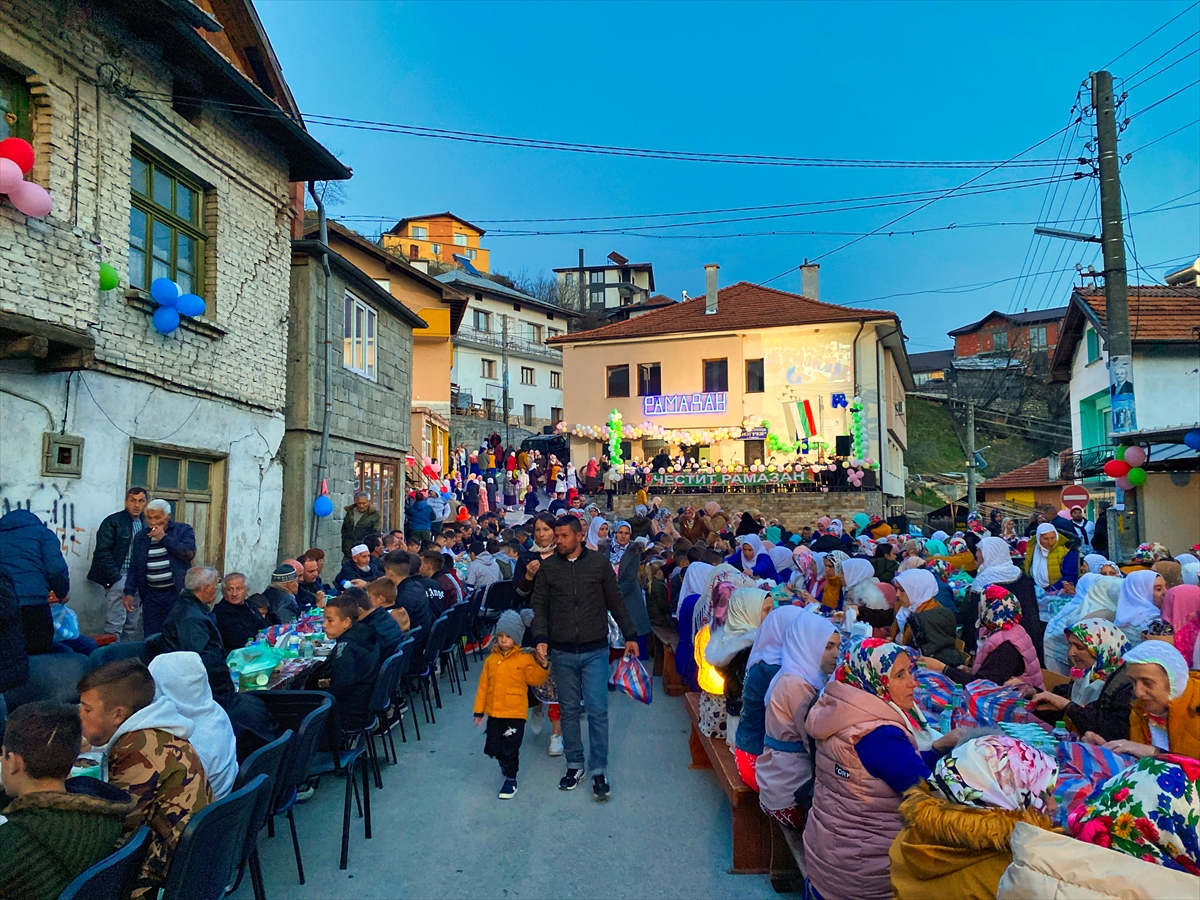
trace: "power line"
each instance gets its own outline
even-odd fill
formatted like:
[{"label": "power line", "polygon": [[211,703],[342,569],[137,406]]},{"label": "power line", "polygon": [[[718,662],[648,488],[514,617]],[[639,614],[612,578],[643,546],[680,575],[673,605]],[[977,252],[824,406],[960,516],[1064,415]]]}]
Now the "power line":
[{"label": "power line", "polygon": [[[1143,79],[1137,83],[1128,87],[1126,90],[1131,91],[1136,90],[1153,79],[1200,52],[1200,47],[1198,47],[1182,57]],[[1199,30],[1196,34],[1200,34]]]},{"label": "power line", "polygon": [[1130,47],[1115,57],[1100,68],[1107,70],[1117,61],[1143,44],[1175,21],[1200,4],[1200,0],[1197,0],[1146,36]]},{"label": "power line", "polygon": [[1128,116],[1124,123],[1126,125],[1138,117],[1149,111],[1181,94],[1200,83],[1200,78],[1181,88],[1140,110]]},{"label": "power line", "polygon": [[[1200,28],[1198,30],[1187,36],[1169,49],[1121,81],[1131,80],[1139,75],[1186,43],[1200,34]],[[1174,65],[1178,62],[1188,58],[1185,56],[1170,65]],[[1133,90],[1135,86],[1131,86],[1125,90]],[[1155,76],[1153,75],[1146,79],[1146,81]],[[1160,74],[1162,72],[1154,74]]]},{"label": "power line", "polygon": [[1200,118],[1194,120],[1144,144],[1134,150],[1128,152],[1123,158],[1126,162],[1134,155],[1159,142],[1173,136],[1178,133],[1194,126],[1200,123]]}]

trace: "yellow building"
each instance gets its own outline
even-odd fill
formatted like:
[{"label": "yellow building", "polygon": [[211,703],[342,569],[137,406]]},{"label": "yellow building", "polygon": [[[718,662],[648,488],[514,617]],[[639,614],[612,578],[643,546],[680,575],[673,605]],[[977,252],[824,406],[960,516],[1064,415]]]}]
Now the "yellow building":
[{"label": "yellow building", "polygon": [[605,426],[613,409],[619,410],[624,423],[653,434],[658,429],[685,433],[692,442],[644,438],[627,442],[624,458],[643,461],[666,449],[713,465],[781,461],[788,455],[772,451],[765,430],[785,442],[809,441],[808,462],[820,457],[847,456],[854,396],[862,398],[866,457],[876,460],[886,509],[903,512],[906,390],[914,389],[899,319],[893,312],[839,306],[745,282],[716,290],[716,266],[711,266],[708,294],[595,329],[562,335],[547,342],[563,347],[564,423],[571,436],[572,460],[600,456],[606,449],[586,432]]},{"label": "yellow building", "polygon": [[484,274],[490,271],[489,251],[479,246],[484,230],[447,211],[442,213],[401,219],[391,230],[383,234],[383,247],[389,252],[414,262],[433,262],[443,265],[457,265],[453,257],[457,254],[468,260],[473,267]]}]

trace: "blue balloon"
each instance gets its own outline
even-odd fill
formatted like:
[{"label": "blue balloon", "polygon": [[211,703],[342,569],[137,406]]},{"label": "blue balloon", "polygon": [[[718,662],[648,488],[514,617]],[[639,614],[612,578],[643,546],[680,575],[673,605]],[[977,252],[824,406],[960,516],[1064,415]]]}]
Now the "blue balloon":
[{"label": "blue balloon", "polygon": [[204,299],[191,293],[180,296],[174,305],[180,315],[192,317],[202,316],[205,312],[206,306]]},{"label": "blue balloon", "polygon": [[313,504],[313,511],[317,516],[322,518],[327,517],[333,513],[333,503],[329,496],[323,495],[316,498]]},{"label": "blue balloon", "polygon": [[153,281],[150,288],[151,297],[161,306],[174,306],[181,295],[182,291],[178,284],[167,278],[158,278]]},{"label": "blue balloon", "polygon": [[180,324],[180,317],[178,312],[174,308],[167,306],[162,306],[154,312],[152,320],[155,330],[164,335],[170,334],[176,330]]},{"label": "blue balloon", "polygon": [[1194,450],[1200,451],[1200,428],[1193,429],[1185,433],[1184,440],[1185,445]]}]

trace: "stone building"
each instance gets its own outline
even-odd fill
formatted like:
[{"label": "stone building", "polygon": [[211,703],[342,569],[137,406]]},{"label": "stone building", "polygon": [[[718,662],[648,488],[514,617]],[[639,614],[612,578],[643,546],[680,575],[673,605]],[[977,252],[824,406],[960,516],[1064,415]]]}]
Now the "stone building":
[{"label": "stone building", "polygon": [[[103,591],[85,580],[96,529],[104,516],[120,508],[126,486],[140,484],[174,504],[177,517],[196,528],[199,562],[246,572],[257,588],[276,564],[283,473],[278,454],[283,436],[289,301],[291,182],[349,178],[349,171],[306,132],[249,0],[217,0],[201,5],[155,0],[134,4],[0,0],[0,70],[28,113],[9,124],[36,147],[37,163],[30,176],[50,192],[54,207],[44,219],[31,219],[0,202],[0,512],[21,506],[32,510],[60,535],[72,576],[72,600],[86,632],[102,622]],[[207,311],[164,336],[151,327],[150,281],[164,275],[205,298]],[[116,290],[99,291],[99,263],[115,266],[121,281]]]}]

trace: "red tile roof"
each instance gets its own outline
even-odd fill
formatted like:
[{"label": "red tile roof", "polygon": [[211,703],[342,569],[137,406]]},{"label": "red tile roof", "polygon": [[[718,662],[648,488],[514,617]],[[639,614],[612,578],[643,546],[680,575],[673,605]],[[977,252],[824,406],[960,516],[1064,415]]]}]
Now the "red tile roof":
[{"label": "red tile roof", "polygon": [[1018,489],[1064,485],[1068,482],[1061,480],[1050,480],[1049,475],[1048,458],[1043,458],[1034,462],[989,479],[976,486],[981,490]]},{"label": "red tile roof", "polygon": [[[1130,334],[1133,341],[1177,341],[1192,342],[1196,340],[1191,329],[1200,319],[1200,288],[1193,286],[1130,286],[1128,290]],[[1106,302],[1103,288],[1076,288],[1077,293],[1097,316],[1102,326],[1106,324]]]},{"label": "red tile roof", "polygon": [[581,332],[570,333],[550,339],[546,343],[569,343],[580,341],[623,339],[682,333],[725,331],[821,324],[883,318],[897,320],[896,312],[857,308],[826,303],[790,293],[745,282],[741,282],[718,290],[718,312],[705,315],[706,299],[703,295],[622,321]]}]

